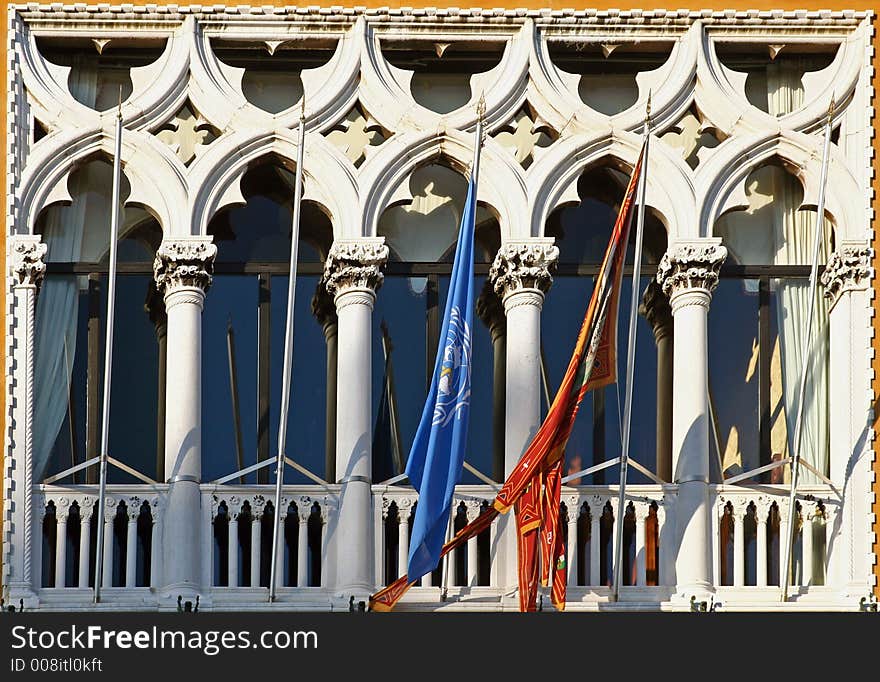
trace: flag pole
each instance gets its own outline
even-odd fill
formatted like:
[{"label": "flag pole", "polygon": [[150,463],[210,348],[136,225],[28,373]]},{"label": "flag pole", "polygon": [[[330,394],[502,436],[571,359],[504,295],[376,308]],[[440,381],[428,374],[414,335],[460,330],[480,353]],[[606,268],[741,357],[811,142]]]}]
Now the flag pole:
[{"label": "flag pole", "polygon": [[[471,181],[476,193],[479,171],[479,164],[484,135],[483,129],[486,106],[484,94],[482,92],[476,107],[477,121],[475,132],[474,151],[474,158],[471,169]],[[443,560],[441,599],[445,601],[448,588],[449,563],[451,552],[446,554]],[[450,515],[447,536],[447,540],[453,536],[453,521],[456,505],[453,503],[450,507]]]},{"label": "flag pole", "polygon": [[277,575],[276,566],[279,546],[281,494],[282,490],[289,404],[293,348],[294,306],[302,191],[305,121],[305,95],[303,95],[300,118],[296,168],[295,169],[295,192],[292,210],[292,226],[287,308],[280,412],[279,417],[278,445],[276,467],[276,482],[274,504],[274,517],[270,571],[269,602],[275,601]]},{"label": "flag pole", "polygon": [[626,375],[626,387],[623,418],[622,445],[620,464],[618,507],[616,515],[615,551],[613,573],[613,601],[619,601],[623,561],[622,552],[625,509],[625,494],[630,441],[636,338],[636,326],[638,315],[640,273],[644,226],[646,179],[650,133],[651,95],[649,90],[643,129],[644,142],[641,175],[639,176],[637,226],[631,293]]},{"label": "flag pole", "polygon": [[101,439],[100,445],[98,513],[94,592],[94,603],[98,604],[100,600],[104,554],[104,520],[107,474],[110,404],[115,298],[115,293],[121,174],[121,147],[122,133],[121,90],[120,86],[119,99],[115,127],[111,211],[111,226],[109,256],[107,315],[106,326]]},{"label": "flag pole", "polygon": [[833,95],[827,114],[825,130],[815,230],[812,253],[811,271],[809,283],[809,294],[810,300],[804,338],[801,348],[801,362],[798,392],[797,413],[792,441],[793,457],[791,467],[792,474],[789,495],[788,526],[784,557],[784,576],[781,597],[782,602],[787,601],[790,583],[791,564],[793,545],[796,529],[794,525],[797,488],[798,484],[801,455],[800,443],[802,435],[806,385],[809,369],[809,355],[812,339],[812,325],[815,311],[820,249],[824,230],[824,213],[825,193],[829,161],[833,114],[835,109],[835,103]]},{"label": "flag pole", "polygon": [[[238,390],[234,336],[234,332],[231,317],[227,318],[227,352],[229,369],[231,405],[236,449],[236,459],[238,470],[244,469],[242,434]],[[245,484],[245,478],[243,474],[239,479],[240,484]]]}]

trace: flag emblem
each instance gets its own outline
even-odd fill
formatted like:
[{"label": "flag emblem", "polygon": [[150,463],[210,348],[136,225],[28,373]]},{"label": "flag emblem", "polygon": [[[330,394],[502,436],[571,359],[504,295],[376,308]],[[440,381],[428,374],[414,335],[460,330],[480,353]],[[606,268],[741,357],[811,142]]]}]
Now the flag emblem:
[{"label": "flag emblem", "polygon": [[434,408],[432,426],[444,427],[456,416],[461,417],[462,410],[469,405],[470,393],[471,363],[472,352],[471,347],[471,333],[466,317],[462,315],[459,306],[454,306],[451,311],[438,384],[438,393]]}]

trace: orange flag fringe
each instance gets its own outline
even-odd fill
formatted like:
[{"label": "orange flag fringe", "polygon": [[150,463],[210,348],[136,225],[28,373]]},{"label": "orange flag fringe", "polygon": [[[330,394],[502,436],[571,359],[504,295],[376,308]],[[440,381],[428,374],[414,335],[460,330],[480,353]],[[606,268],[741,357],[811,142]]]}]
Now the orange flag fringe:
[{"label": "orange flag fringe", "polygon": [[[642,169],[643,149],[631,175],[577,339],[571,360],[545,420],[495,499],[492,507],[462,529],[443,547],[441,558],[489,528],[495,517],[514,508],[517,528],[519,599],[521,611],[535,611],[539,580],[551,586],[551,602],[561,611],[565,604],[567,563],[560,506],[562,467],[565,448],[572,431],[580,404],[586,392],[616,382],[617,315],[623,267],[630,230],[635,191]],[[405,574],[370,598],[370,611],[390,611],[412,585]]]}]

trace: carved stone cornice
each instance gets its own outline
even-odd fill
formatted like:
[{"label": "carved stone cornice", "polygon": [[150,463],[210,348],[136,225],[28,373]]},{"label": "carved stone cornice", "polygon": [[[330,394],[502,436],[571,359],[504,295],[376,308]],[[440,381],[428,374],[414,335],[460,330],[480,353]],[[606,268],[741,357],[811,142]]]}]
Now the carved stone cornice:
[{"label": "carved stone cornice", "polygon": [[200,238],[164,240],[157,251],[153,268],[157,287],[166,297],[173,293],[182,289],[200,289],[204,293],[209,289],[213,278],[214,263],[217,253],[217,247],[208,239]]},{"label": "carved stone cornice", "polygon": [[656,280],[652,280],[648,285],[643,294],[641,303],[638,310],[639,314],[645,318],[651,326],[655,337],[655,341],[659,341],[671,333],[673,329],[672,311],[669,299],[663,291],[661,286]]},{"label": "carved stone cornice", "polygon": [[[727,249],[721,245],[720,240],[697,240],[676,242],[670,245],[660,262],[656,279],[669,299],[673,312],[684,305],[693,304],[708,307],[712,292],[718,283],[720,269],[727,255]],[[688,296],[686,300],[675,300],[686,294],[699,294],[695,296]]]},{"label": "carved stone cornice", "polygon": [[849,244],[843,243],[832,255],[821,277],[821,281],[824,288],[824,297],[829,300],[832,308],[843,294],[848,291],[864,290],[868,288],[870,279],[873,275],[871,264],[874,250],[863,244]]},{"label": "carved stone cornice", "polygon": [[10,266],[15,286],[30,287],[39,287],[46,272],[46,265],[43,259],[47,253],[48,245],[41,242],[39,236],[26,236],[22,235],[10,238],[9,251]]},{"label": "carved stone cornice", "polygon": [[552,273],[555,269],[560,250],[553,244],[553,239],[526,241],[509,241],[502,244],[490,269],[489,278],[497,295],[504,303],[505,309],[508,308],[508,298],[520,292],[529,292],[542,294],[548,291],[553,282]]},{"label": "carved stone cornice", "polygon": [[374,238],[372,239],[344,240],[335,240],[326,259],[323,279],[328,292],[333,298],[339,309],[339,297],[347,293],[355,291],[366,293],[374,296],[384,279],[382,269],[388,258],[389,250],[384,243],[384,238]]}]

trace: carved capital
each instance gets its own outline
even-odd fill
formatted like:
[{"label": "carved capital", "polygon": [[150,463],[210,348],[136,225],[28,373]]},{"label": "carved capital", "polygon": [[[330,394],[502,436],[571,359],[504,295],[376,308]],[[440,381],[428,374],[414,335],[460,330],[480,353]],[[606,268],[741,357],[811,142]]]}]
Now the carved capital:
[{"label": "carved capital", "polygon": [[590,511],[591,521],[595,522],[600,519],[604,512],[607,500],[603,497],[595,495],[588,499],[588,503]]},{"label": "carved capital", "polygon": [[200,289],[203,293],[207,291],[212,283],[214,263],[218,248],[207,239],[201,238],[186,239],[164,240],[157,251],[153,268],[157,288],[166,298],[174,292],[187,289]]},{"label": "carved capital", "polygon": [[848,291],[854,291],[867,289],[873,273],[871,262],[874,250],[862,244],[851,244],[843,243],[832,255],[821,277],[825,298],[829,300],[832,308],[843,294]]},{"label": "carved capital", "polygon": [[327,290],[339,307],[339,297],[351,291],[362,292],[373,296],[383,282],[384,277],[382,269],[389,255],[389,249],[384,243],[384,238],[375,238],[371,239],[347,240],[335,240],[326,259],[323,278]]},{"label": "carved capital", "polygon": [[474,521],[482,512],[482,500],[470,499],[465,501],[465,510],[467,519],[469,523]]},{"label": "carved capital", "polygon": [[104,522],[111,522],[116,518],[118,501],[111,497],[106,497],[104,504]]},{"label": "carved capital", "polygon": [[257,495],[249,500],[251,508],[251,513],[252,519],[256,520],[261,519],[264,512],[266,502],[264,497],[261,495]]},{"label": "carved capital", "polygon": [[130,522],[136,522],[141,513],[142,500],[138,497],[135,496],[130,498],[126,502],[126,511]]},{"label": "carved capital", "polygon": [[78,501],[79,505],[79,511],[81,522],[85,522],[90,521],[94,512],[96,505],[96,500],[90,497],[86,497]]},{"label": "carved capital", "polygon": [[[508,298],[522,291],[540,292],[540,294],[548,291],[553,282],[552,273],[555,269],[560,250],[553,244],[553,239],[543,239],[518,242],[509,241],[502,244],[490,269],[489,278],[493,285],[496,293],[502,300],[506,310],[508,306]],[[538,306],[543,299],[538,299]]]},{"label": "carved capital", "polygon": [[651,507],[649,502],[645,501],[637,501],[633,503],[634,505],[634,509],[635,521],[643,525],[650,514]]},{"label": "carved capital", "polygon": [[307,496],[302,496],[296,500],[298,519],[300,524],[307,524],[313,512],[313,500]]},{"label": "carved capital", "polygon": [[12,275],[14,279],[14,287],[39,287],[46,272],[46,265],[44,261],[48,246],[40,241],[39,236],[29,236],[22,235],[9,238],[9,261]]},{"label": "carved capital", "polygon": [[[720,244],[720,240],[696,240],[688,242],[676,242],[671,245],[663,256],[659,265],[656,280],[662,287],[662,291],[668,296],[673,312],[684,305],[693,304],[701,305],[708,308],[712,293],[718,282],[720,269],[727,255],[727,249]],[[680,298],[687,294],[697,294],[684,298]]]},{"label": "carved capital", "polygon": [[55,499],[55,510],[56,520],[59,522],[66,522],[69,516],[70,510],[70,500],[66,497],[63,497]]},{"label": "carved capital", "polygon": [[504,333],[506,318],[504,308],[500,298],[496,293],[491,279],[487,279],[477,300],[475,306],[476,313],[481,320],[489,330],[494,342],[498,336]]},{"label": "carved capital", "polygon": [[651,326],[655,337],[655,341],[659,341],[669,335],[673,329],[672,309],[668,299],[661,286],[656,280],[652,280],[644,291],[641,304],[638,311],[648,322]]},{"label": "carved capital", "polygon": [[757,523],[767,523],[769,520],[769,516],[773,501],[769,497],[761,496],[755,500],[756,518]]},{"label": "carved capital", "polygon": [[321,277],[317,284],[316,290],[311,300],[311,309],[315,318],[325,331],[325,336],[327,333],[327,328],[337,322],[337,313],[333,298],[329,293],[327,289],[327,283],[324,277]]}]

